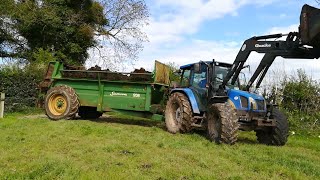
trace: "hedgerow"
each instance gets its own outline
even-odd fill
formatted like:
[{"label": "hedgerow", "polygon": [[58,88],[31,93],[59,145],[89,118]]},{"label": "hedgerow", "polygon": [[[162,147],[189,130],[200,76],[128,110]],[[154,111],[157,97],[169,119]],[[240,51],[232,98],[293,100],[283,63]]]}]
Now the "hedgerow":
[{"label": "hedgerow", "polygon": [[38,84],[42,79],[41,77],[42,71],[36,71],[32,68],[20,68],[17,66],[7,66],[0,69],[0,92],[4,92],[6,96],[5,101],[5,112],[14,112],[23,110],[28,107],[36,107],[37,101],[39,95]]},{"label": "hedgerow", "polygon": [[302,69],[298,69],[296,75],[286,76],[282,77],[281,83],[277,84],[275,83],[271,85],[271,89],[268,94],[265,94],[268,100],[275,104],[280,106],[281,110],[285,112],[288,118],[290,126],[290,131],[297,133],[310,134],[314,134],[318,136],[318,132],[320,132],[320,86],[319,82],[315,81],[312,77],[307,75]]}]

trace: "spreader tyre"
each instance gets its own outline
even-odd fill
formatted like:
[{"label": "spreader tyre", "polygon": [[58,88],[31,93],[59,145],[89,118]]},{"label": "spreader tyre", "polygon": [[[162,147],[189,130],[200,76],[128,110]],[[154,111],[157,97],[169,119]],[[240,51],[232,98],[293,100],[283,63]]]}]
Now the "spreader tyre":
[{"label": "spreader tyre", "polygon": [[45,99],[45,107],[46,115],[52,120],[68,119],[72,119],[75,117],[78,110],[80,104],[78,98],[74,89],[68,86],[62,85],[51,88],[48,92]]}]

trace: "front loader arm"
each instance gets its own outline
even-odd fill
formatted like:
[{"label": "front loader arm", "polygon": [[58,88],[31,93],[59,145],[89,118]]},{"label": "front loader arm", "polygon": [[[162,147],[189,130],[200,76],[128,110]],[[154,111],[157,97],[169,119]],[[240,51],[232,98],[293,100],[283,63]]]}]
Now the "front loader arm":
[{"label": "front loader arm", "polygon": [[[269,35],[265,36],[253,37],[245,41],[238,54],[235,60],[231,69],[226,76],[223,82],[222,87],[226,86],[229,81],[233,86],[237,80],[240,73],[251,52],[265,53],[265,54],[258,67],[251,78],[246,87],[246,90],[248,90],[259,76],[257,87],[259,87],[270,66],[271,66],[275,58],[279,56],[280,57],[294,59],[314,59],[320,57],[320,49],[311,47],[304,46],[301,42],[298,32],[292,32],[287,35],[279,34]],[[284,36],[288,36],[286,40],[267,40],[270,39],[279,38]]]},{"label": "front loader arm", "polygon": [[231,69],[226,76],[221,86],[225,86],[230,80],[232,77],[231,84],[234,85],[241,71],[251,52],[255,51],[259,53],[262,53],[274,51],[279,51],[279,45],[280,41],[258,41],[264,39],[279,38],[283,36],[282,34],[272,34],[274,35],[260,36],[256,36],[246,40],[243,44],[235,60]]},{"label": "front loader arm", "polygon": [[[224,79],[222,84],[219,88],[224,89],[229,81],[233,86],[238,78],[241,71],[251,52],[254,51],[260,53],[265,53],[265,54],[258,67],[251,78],[246,88],[247,91],[250,88],[258,77],[259,77],[256,87],[258,88],[271,65],[276,57],[280,57],[294,59],[315,59],[320,57],[320,10],[314,7],[308,5],[304,5],[301,12],[300,19],[300,23],[299,32],[292,32],[288,34],[276,34],[261,36],[253,37],[245,41],[242,46],[234,62],[232,67]],[[286,36],[286,40],[276,40],[279,38],[283,37]]]}]

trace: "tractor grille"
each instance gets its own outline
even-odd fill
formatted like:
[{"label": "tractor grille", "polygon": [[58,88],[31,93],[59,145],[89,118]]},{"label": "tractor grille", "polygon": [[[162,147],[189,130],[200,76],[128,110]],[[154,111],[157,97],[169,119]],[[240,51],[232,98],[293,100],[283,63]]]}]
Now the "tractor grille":
[{"label": "tractor grille", "polygon": [[263,100],[256,100],[257,106],[259,111],[260,110],[265,110],[265,101]]}]

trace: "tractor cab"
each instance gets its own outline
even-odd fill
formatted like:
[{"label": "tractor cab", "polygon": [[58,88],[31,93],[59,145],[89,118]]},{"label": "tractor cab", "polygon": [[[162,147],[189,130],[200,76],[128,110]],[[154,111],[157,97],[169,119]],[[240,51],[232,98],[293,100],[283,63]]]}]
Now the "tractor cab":
[{"label": "tractor cab", "polygon": [[[204,88],[208,88],[210,84],[208,82],[212,82],[211,83],[214,87],[214,89],[218,89],[221,84],[222,84],[223,80],[227,74],[230,69],[232,65],[227,63],[217,62],[213,61],[213,62],[208,61],[204,62],[205,61],[201,61],[198,63],[189,64],[179,67],[182,72],[180,80],[180,87],[189,87]],[[228,84],[227,87],[231,89],[239,89],[239,81],[237,81],[234,85]]]},{"label": "tractor cab", "polygon": [[[199,61],[201,62],[185,65],[180,67],[182,72],[180,80],[180,88],[175,89],[172,91],[177,91],[184,92],[189,98],[193,107],[194,113],[202,114],[207,111],[208,103],[211,97],[216,97],[221,96],[221,91],[219,95],[219,91],[224,79],[228,73],[232,66],[231,64],[213,61]],[[264,98],[261,96],[244,91],[240,90],[240,83],[239,79],[234,83],[236,84],[227,83],[222,93],[225,98],[224,101],[228,101],[231,106],[238,111],[244,111],[265,112],[266,108]]]},{"label": "tractor cab", "polygon": [[[216,91],[218,90],[228,72],[231,67],[231,64],[224,63],[212,61],[199,61],[201,62],[190,64],[184,65],[180,67],[181,73],[179,88],[172,90],[175,92],[177,91],[182,92],[188,97],[193,107],[193,113],[198,114],[203,114],[207,110],[207,106],[208,100],[210,96],[209,93],[209,89],[212,88]],[[239,80],[233,87],[229,83],[228,89],[239,89]]]}]

